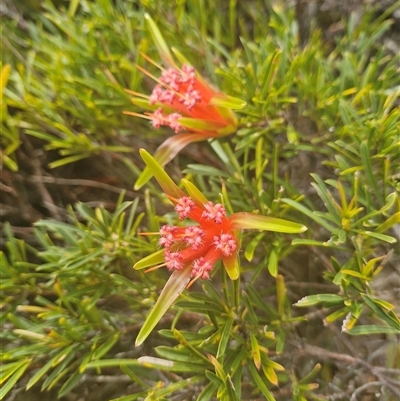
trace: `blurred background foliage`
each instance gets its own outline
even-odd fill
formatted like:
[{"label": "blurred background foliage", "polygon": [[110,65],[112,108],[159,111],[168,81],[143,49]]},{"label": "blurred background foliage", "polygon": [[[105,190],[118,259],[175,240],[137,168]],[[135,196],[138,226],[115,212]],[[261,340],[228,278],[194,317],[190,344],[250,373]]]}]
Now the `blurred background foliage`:
[{"label": "blurred background foliage", "polygon": [[[64,401],[199,400],[393,400],[400,396],[399,246],[400,85],[399,62],[399,1],[284,1],[134,0],[6,1],[1,5],[1,225],[1,399],[15,401],[59,398]],[[248,103],[239,113],[239,129],[235,135],[207,143],[191,144],[167,169],[174,178],[190,178],[212,201],[222,199],[230,212],[250,211],[307,224],[308,231],[299,236],[247,231],[242,237],[241,282],[230,282],[222,269],[216,268],[211,281],[196,284],[182,295],[142,347],[134,348],[135,337],[166,280],[168,272],[140,273],[131,268],[136,261],[157,249],[157,238],[137,235],[178,221],[163,193],[151,181],[142,192],[131,189],[143,166],[137,152],[142,146],[151,152],[172,132],[154,130],[146,122],[121,114],[125,110],[137,111],[124,88],[150,94],[153,84],[134,64],[153,69],[140,53],[159,59],[143,18],[145,11],[155,19],[168,44],[177,48],[217,88]]]}]

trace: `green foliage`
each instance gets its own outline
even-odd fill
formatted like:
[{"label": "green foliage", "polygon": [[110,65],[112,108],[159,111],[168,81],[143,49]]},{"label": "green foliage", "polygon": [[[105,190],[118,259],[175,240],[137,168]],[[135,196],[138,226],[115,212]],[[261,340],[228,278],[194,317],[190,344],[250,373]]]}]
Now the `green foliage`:
[{"label": "green foliage", "polygon": [[[269,0],[248,2],[196,0],[176,1],[171,8],[159,0],[133,1],[72,1],[59,7],[47,0],[22,28],[13,20],[5,20],[1,84],[2,164],[13,177],[29,176],[21,151],[25,134],[35,137],[38,154],[49,150],[42,169],[79,165],[77,161],[107,155],[122,162],[109,176],[138,176],[142,167],[137,148],[154,149],[152,128],[121,112],[135,109],[124,89],[150,94],[151,87],[134,64],[153,70],[140,55],[141,51],[158,62],[157,50],[143,21],[146,12],[154,19],[169,47],[175,48],[225,94],[246,100],[248,107],[237,111],[240,125],[236,135],[196,145],[169,169],[175,182],[193,182],[209,200],[223,202],[228,213],[247,212],[294,221],[309,228],[302,235],[247,230],[241,233],[241,279],[232,282],[222,266],[217,265],[210,279],[185,290],[142,346],[133,345],[168,276],[164,268],[151,273],[131,269],[135,263],[158,250],[158,237],[141,233],[157,233],[163,224],[180,224],[163,193],[153,184],[131,201],[124,201],[124,193],[108,207],[104,198],[96,208],[82,201],[63,211],[61,219],[38,219],[32,236],[22,239],[17,228],[4,223],[5,246],[0,253],[1,275],[1,337],[0,398],[5,400],[16,388],[54,390],[62,400],[93,380],[104,377],[120,380],[111,401],[192,399],[201,400],[292,399],[298,401],[323,399],[334,394],[337,399],[349,399],[344,366],[357,364],[379,384],[380,396],[397,396],[400,322],[395,297],[386,296],[395,284],[400,218],[398,168],[400,161],[399,130],[400,125],[398,60],[383,43],[382,38],[391,28],[390,9],[382,16],[367,11],[358,22],[355,14],[340,22],[342,29],[330,42],[316,26],[304,46],[300,42],[295,10]],[[360,335],[373,346],[380,341],[386,344],[370,360],[361,359],[356,349]]]},{"label": "green foliage", "polygon": [[[4,375],[2,381],[7,380],[2,396],[6,395],[14,383],[29,366],[43,363],[42,367],[31,377],[27,385],[28,389],[41,380],[43,390],[50,389],[58,383],[62,385],[59,391],[60,396],[69,392],[80,380],[88,363],[100,359],[112,349],[123,333],[122,325],[128,322],[132,313],[140,313],[143,296],[153,285],[143,275],[131,274],[129,281],[126,277],[138,255],[154,249],[147,242],[136,236],[137,229],[145,213],[137,213],[138,199],[133,202],[122,202],[122,195],[113,215],[101,207],[94,210],[83,204],[76,205],[77,214],[70,211],[71,224],[57,221],[45,220],[37,222],[36,238],[40,244],[41,252],[15,238],[7,227],[8,256],[1,252],[2,266],[2,289],[7,297],[3,301],[7,306],[1,316],[2,325],[12,324],[13,329],[2,334],[2,344],[24,341],[20,346],[2,348],[2,356]],[[129,300],[127,310],[120,312],[106,311],[97,304],[106,297],[118,297],[123,305]],[[37,263],[30,262],[29,253],[37,258]],[[25,363],[20,363],[21,357]]]}]

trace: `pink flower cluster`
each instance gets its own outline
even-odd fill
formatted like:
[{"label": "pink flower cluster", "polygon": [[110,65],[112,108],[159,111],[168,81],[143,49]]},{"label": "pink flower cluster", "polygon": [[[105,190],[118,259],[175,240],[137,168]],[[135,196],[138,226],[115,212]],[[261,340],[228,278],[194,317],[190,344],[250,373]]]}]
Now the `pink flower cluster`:
[{"label": "pink flower cluster", "polygon": [[[172,128],[177,134],[185,128],[178,120],[184,117],[206,121],[210,121],[217,125],[210,129],[214,130],[217,127],[224,127],[229,123],[217,108],[209,105],[211,99],[216,93],[200,79],[196,75],[195,69],[191,66],[184,64],[181,69],[171,68],[163,71],[157,85],[154,88],[149,98],[149,104],[160,106],[152,113],[146,113],[154,128],[159,128],[164,125]],[[200,130],[189,127],[189,131],[199,132]],[[170,110],[175,111],[170,114]]]},{"label": "pink flower cluster", "polygon": [[159,241],[159,245],[165,248],[165,264],[169,270],[180,270],[188,264],[192,264],[192,277],[206,279],[210,279],[210,273],[217,260],[233,256],[237,251],[238,247],[238,243],[230,226],[230,221],[226,216],[225,208],[221,204],[208,202],[200,206],[193,201],[190,197],[184,196],[177,200],[175,207],[180,219],[190,218],[198,222],[198,225],[183,227],[164,225],[160,230],[161,237]]},{"label": "pink flower cluster", "polygon": [[[202,98],[200,90],[195,88],[199,86],[196,79],[196,74],[194,68],[184,64],[181,69],[169,68],[168,70],[164,70],[158,84],[153,90],[148,102],[152,105],[157,104],[166,105],[178,110],[184,107],[189,114],[197,103],[201,102]],[[154,128],[158,128],[163,125],[169,126],[177,133],[182,129],[182,125],[177,120],[183,116],[179,113],[163,114],[163,107],[159,107],[154,113],[150,115],[151,121]]]}]

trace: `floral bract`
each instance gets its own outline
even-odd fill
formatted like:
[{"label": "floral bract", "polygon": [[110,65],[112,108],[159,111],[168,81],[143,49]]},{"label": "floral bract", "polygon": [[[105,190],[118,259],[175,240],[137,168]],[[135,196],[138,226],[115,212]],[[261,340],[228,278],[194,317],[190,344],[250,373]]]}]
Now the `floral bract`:
[{"label": "floral bract", "polygon": [[[190,143],[228,135],[234,133],[237,127],[237,118],[231,109],[240,109],[245,106],[245,102],[217,91],[210,87],[206,82],[184,58],[181,54],[174,50],[182,63],[180,68],[175,62],[158,28],[152,19],[146,14],[147,22],[155,43],[166,67],[161,66],[145,55],[142,56],[161,70],[161,77],[155,77],[141,67],[137,66],[141,71],[155,80],[156,84],[150,96],[139,93],[127,91],[135,96],[132,100],[134,104],[149,111],[143,114],[127,111],[126,114],[148,119],[154,128],[158,129],[162,126],[169,126],[176,134],[169,138],[156,150],[154,157],[162,166],[172,160],[180,150]],[[150,169],[145,169],[136,182],[135,189],[142,187],[151,177]]]}]

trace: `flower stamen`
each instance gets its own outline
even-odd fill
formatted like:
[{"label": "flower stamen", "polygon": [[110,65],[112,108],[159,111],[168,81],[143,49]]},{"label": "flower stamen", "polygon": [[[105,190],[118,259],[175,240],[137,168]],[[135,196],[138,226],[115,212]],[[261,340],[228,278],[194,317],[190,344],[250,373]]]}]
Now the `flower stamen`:
[{"label": "flower stamen", "polygon": [[221,251],[221,253],[225,256],[229,256],[233,254],[237,247],[237,244],[234,238],[231,234],[227,233],[223,233],[219,236],[215,236],[213,239],[213,244],[217,250]]},{"label": "flower stamen", "polygon": [[226,215],[226,211],[222,204],[216,203],[218,204],[215,204],[210,201],[204,204],[204,209],[205,209],[202,214],[202,217],[208,220],[213,220],[216,224],[221,224],[223,219]]},{"label": "flower stamen", "polygon": [[192,275],[194,278],[209,279],[210,277],[210,273],[212,270],[212,264],[207,261],[204,257],[200,257],[200,258],[195,260],[193,264]]},{"label": "flower stamen", "polygon": [[159,233],[160,233],[161,237],[158,242],[160,246],[167,248],[167,249],[171,247],[175,240],[174,235],[177,231],[179,227],[173,226],[165,225],[163,226],[162,226]]},{"label": "flower stamen", "polygon": [[161,127],[159,126],[165,125],[165,120],[166,118],[164,117],[162,108],[161,107],[156,110],[155,110],[153,114],[150,115],[152,126],[157,129]]},{"label": "flower stamen", "polygon": [[169,126],[177,133],[183,128],[181,124],[180,124],[178,120],[182,117],[179,113],[173,113],[168,116],[168,118]]},{"label": "flower stamen", "polygon": [[184,104],[189,111],[192,110],[196,103],[200,102],[202,98],[200,94],[197,90],[188,88],[187,92],[179,99],[179,102]]},{"label": "flower stamen", "polygon": [[187,217],[189,216],[190,212],[194,209],[196,205],[194,201],[189,197],[184,196],[178,200],[178,202],[175,206],[175,210],[178,214],[179,215],[179,219],[182,220]]},{"label": "flower stamen", "polygon": [[180,253],[176,252],[166,251],[165,254],[165,259],[166,267],[170,270],[180,270],[183,268],[182,257]]},{"label": "flower stamen", "polygon": [[194,250],[196,251],[202,246],[204,242],[203,238],[205,234],[203,230],[200,227],[196,226],[190,226],[185,229],[184,233],[183,240],[186,244]]}]

